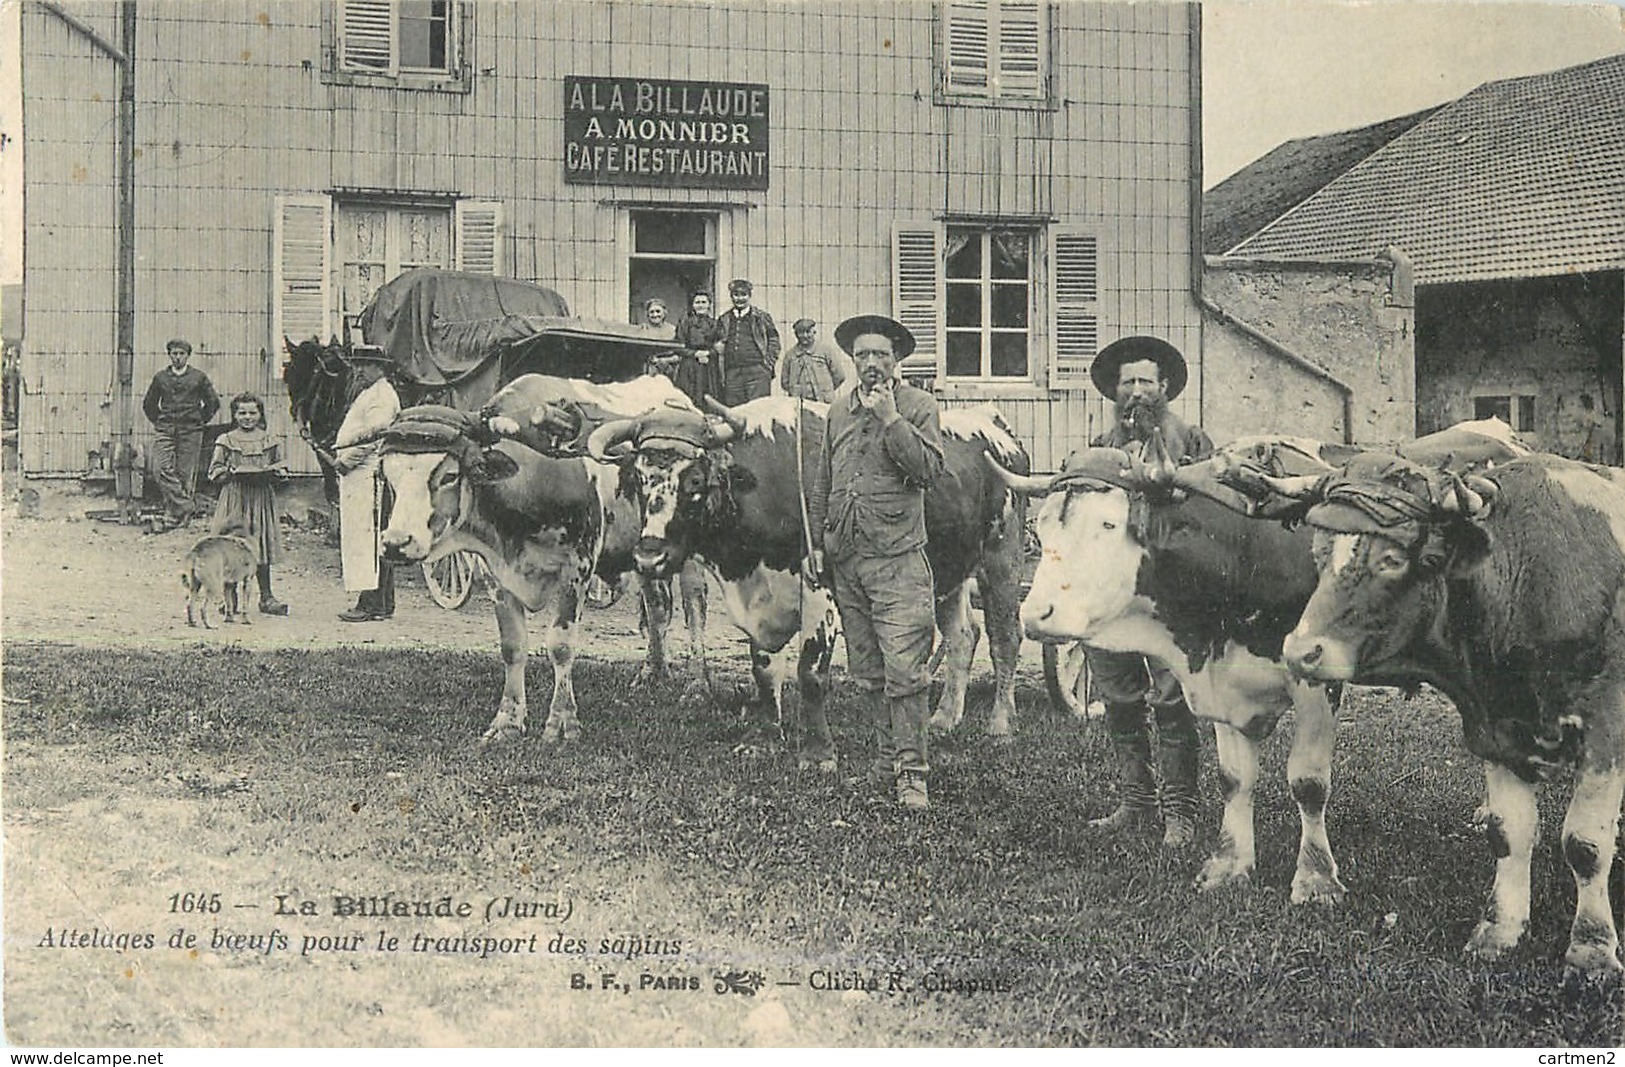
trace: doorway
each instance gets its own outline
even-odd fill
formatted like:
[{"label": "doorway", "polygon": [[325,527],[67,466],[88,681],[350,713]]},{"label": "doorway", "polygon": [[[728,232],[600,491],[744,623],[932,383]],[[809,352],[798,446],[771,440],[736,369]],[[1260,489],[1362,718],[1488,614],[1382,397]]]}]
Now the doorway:
[{"label": "doorway", "polygon": [[674,323],[687,313],[690,297],[696,290],[715,294],[717,231],[717,215],[709,212],[674,210],[638,210],[631,212],[631,253],[628,266],[629,322],[641,324],[644,320],[643,308],[646,301],[656,298],[664,300],[669,308],[668,321]]}]

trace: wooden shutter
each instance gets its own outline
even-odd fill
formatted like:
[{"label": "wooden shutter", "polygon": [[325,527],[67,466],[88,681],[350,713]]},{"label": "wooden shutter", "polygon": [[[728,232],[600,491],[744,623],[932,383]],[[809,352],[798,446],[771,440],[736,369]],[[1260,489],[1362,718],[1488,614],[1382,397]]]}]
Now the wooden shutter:
[{"label": "wooden shutter", "polygon": [[371,71],[393,71],[394,3],[390,0],[341,0],[339,7],[338,36],[340,69]]},{"label": "wooden shutter", "polygon": [[1094,233],[1078,231],[1059,231],[1055,234],[1053,262],[1054,345],[1050,384],[1053,389],[1086,389],[1090,387],[1089,369],[1099,349],[1100,261],[1098,239]]},{"label": "wooden shutter", "polygon": [[916,351],[901,365],[905,372],[939,375],[941,284],[941,256],[939,232],[933,224],[895,227],[893,234],[893,317],[909,328],[916,338]]},{"label": "wooden shutter", "polygon": [[331,207],[329,198],[322,195],[277,196],[273,224],[273,267],[271,351],[282,352],[284,337],[296,342],[312,338],[326,340],[332,336],[330,318],[331,303],[330,284]]},{"label": "wooden shutter", "polygon": [[987,95],[990,89],[990,33],[989,0],[947,0],[945,7],[946,29],[944,47],[944,92],[951,94]]},{"label": "wooden shutter", "polygon": [[503,204],[499,201],[461,200],[456,203],[455,224],[455,267],[459,270],[485,274],[506,275],[504,217]]},{"label": "wooden shutter", "polygon": [[1040,99],[1044,96],[1043,58],[1044,30],[1044,9],[1040,0],[1000,0],[997,16],[997,39],[995,72],[993,78],[993,95],[1002,98]]}]

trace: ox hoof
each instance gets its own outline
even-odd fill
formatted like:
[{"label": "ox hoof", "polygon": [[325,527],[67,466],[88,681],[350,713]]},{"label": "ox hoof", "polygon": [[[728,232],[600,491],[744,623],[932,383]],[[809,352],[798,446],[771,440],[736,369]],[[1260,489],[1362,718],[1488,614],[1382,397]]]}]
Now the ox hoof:
[{"label": "ox hoof", "polygon": [[962,717],[953,715],[944,711],[937,711],[928,722],[929,729],[935,733],[945,733],[950,732],[958,727]]},{"label": "ox hoof", "polygon": [[1228,886],[1244,884],[1249,880],[1252,869],[1250,864],[1243,864],[1238,858],[1229,856],[1216,856],[1209,859],[1200,870],[1194,882],[1195,887],[1201,892],[1211,892]]},{"label": "ox hoof", "polygon": [[645,662],[639,669],[633,683],[635,689],[651,683],[661,683],[669,681],[674,675],[671,669],[667,666],[654,667]]},{"label": "ox hoof", "polygon": [[1346,895],[1347,890],[1338,878],[1321,874],[1311,875],[1300,874],[1293,879],[1291,899],[1293,904],[1317,904],[1330,906],[1340,904]]},{"label": "ox hoof", "polygon": [[1565,956],[1564,981],[1604,981],[1625,971],[1618,957],[1615,946],[1595,943],[1571,944]]},{"label": "ox hoof", "polygon": [[525,733],[524,726],[509,722],[504,723],[493,723],[483,734],[480,743],[482,747],[493,747],[517,742]]},{"label": "ox hoof", "polygon": [[1483,920],[1475,929],[1464,949],[1465,954],[1487,961],[1494,961],[1514,949],[1521,940],[1526,927],[1522,924],[1511,926],[1501,926]]},{"label": "ox hoof", "polygon": [[821,759],[816,759],[810,756],[800,756],[797,765],[799,770],[807,770],[816,769],[820,774],[833,775],[838,772],[838,760],[833,756]]}]

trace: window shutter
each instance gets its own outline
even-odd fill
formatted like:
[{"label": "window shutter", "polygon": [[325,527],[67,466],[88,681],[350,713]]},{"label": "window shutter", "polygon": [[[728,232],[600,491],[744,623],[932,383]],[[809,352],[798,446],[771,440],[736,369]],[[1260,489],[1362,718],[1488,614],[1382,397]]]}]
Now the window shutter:
[{"label": "window shutter", "polygon": [[461,200],[456,203],[455,228],[455,269],[481,274],[502,275],[506,274],[503,203],[499,201]]},{"label": "window shutter", "polygon": [[898,226],[893,233],[893,314],[916,338],[916,351],[900,365],[905,372],[938,375],[941,294],[941,256],[938,231],[933,225]]},{"label": "window shutter", "polygon": [[391,0],[341,0],[339,24],[340,68],[370,71],[389,71],[393,69],[392,54],[394,4]]},{"label": "window shutter", "polygon": [[1044,94],[1042,73],[1043,8],[1039,0],[1001,0],[998,10],[997,31],[997,62],[993,88],[995,97],[1041,98]]},{"label": "window shutter", "polygon": [[1054,238],[1054,351],[1050,384],[1054,389],[1087,389],[1091,385],[1089,370],[1098,351],[1100,334],[1099,303],[1100,288],[1098,239],[1093,233],[1060,230]]},{"label": "window shutter", "polygon": [[946,4],[945,91],[949,93],[965,93],[985,95],[989,90],[989,47],[990,25],[988,0],[949,0]]},{"label": "window shutter", "polygon": [[273,224],[273,277],[271,351],[281,352],[284,337],[296,342],[312,338],[326,340],[332,336],[330,317],[329,251],[331,240],[330,198],[319,195],[277,196]]}]

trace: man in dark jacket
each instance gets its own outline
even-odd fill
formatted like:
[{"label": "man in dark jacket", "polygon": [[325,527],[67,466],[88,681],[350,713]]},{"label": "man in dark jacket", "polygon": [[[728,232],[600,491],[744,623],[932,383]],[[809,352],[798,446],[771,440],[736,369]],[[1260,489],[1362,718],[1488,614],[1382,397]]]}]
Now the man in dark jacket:
[{"label": "man in dark jacket", "polygon": [[723,358],[723,403],[732,406],[769,395],[781,346],[779,333],[771,316],[765,311],[751,305],[752,283],[745,279],[734,279],[728,287],[733,307],[721,315],[718,321],[722,336],[717,347]]},{"label": "man in dark jacket", "polygon": [[196,489],[204,427],[218,411],[220,402],[210,380],[202,371],[187,365],[192,352],[192,345],[184,339],[171,339],[167,345],[168,367],[156,372],[143,401],[144,415],[155,428],[154,454],[157,478],[165,500],[167,525],[184,525],[194,514]]},{"label": "man in dark jacket", "polygon": [[824,445],[813,469],[808,499],[809,523],[817,545],[808,564],[813,574],[823,574],[826,556],[833,572],[833,590],[845,634],[849,673],[865,691],[880,744],[880,767],[894,782],[898,802],[911,810],[927,809],[929,664],[934,634],[933,577],[925,554],[924,490],[942,473],[944,462],[937,403],[930,394],[897,380],[895,366],[915,349],[914,337],[902,324],[880,315],[863,315],[846,320],[835,329],[836,342],[855,359],[856,385],[838,392],[830,406]]},{"label": "man in dark jacket", "polygon": [[[1184,848],[1194,841],[1197,800],[1198,735],[1195,721],[1176,678],[1161,664],[1138,655],[1090,649],[1087,657],[1096,694],[1105,704],[1107,727],[1120,763],[1120,804],[1114,812],[1089,824],[1096,829],[1115,831],[1154,826],[1158,816],[1159,792],[1151,754],[1148,712],[1153,712],[1157,724],[1164,848]],[[1189,426],[1167,409],[1187,383],[1188,371],[1182,354],[1169,343],[1154,337],[1136,336],[1118,340],[1099,353],[1091,368],[1092,381],[1114,404],[1114,425],[1091,444],[1115,448],[1139,457],[1154,434],[1160,436],[1171,460],[1181,464],[1204,459],[1212,452],[1212,442],[1201,429]]]}]

